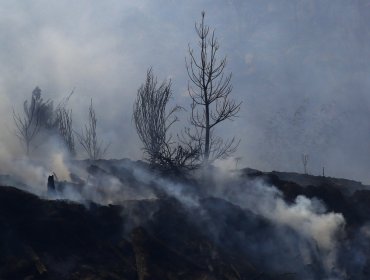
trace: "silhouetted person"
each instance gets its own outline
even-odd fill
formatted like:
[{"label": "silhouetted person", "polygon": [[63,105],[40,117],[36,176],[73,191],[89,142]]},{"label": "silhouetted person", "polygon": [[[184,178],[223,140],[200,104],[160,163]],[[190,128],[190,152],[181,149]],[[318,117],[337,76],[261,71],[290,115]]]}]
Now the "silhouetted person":
[{"label": "silhouetted person", "polygon": [[49,195],[50,194],[54,194],[56,189],[55,188],[54,175],[50,175],[48,178],[47,187]]}]

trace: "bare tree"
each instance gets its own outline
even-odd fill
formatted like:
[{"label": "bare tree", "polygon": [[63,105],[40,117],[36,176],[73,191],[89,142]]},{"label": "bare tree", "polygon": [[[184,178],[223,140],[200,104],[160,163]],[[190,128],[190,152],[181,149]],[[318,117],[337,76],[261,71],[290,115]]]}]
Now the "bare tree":
[{"label": "bare tree", "polygon": [[138,89],[137,98],[133,107],[133,119],[138,135],[144,146],[143,149],[147,159],[151,165],[160,165],[172,169],[182,167],[192,167],[196,157],[197,151],[195,147],[189,144],[184,144],[174,143],[171,139],[169,132],[170,127],[178,120],[174,113],[181,108],[177,105],[169,111],[165,110],[172,95],[171,85],[171,81],[164,81],[159,85],[156,77],[154,77],[152,69],[150,67],[147,72],[145,83]]},{"label": "bare tree", "polygon": [[134,104],[133,113],[133,119],[138,135],[144,146],[143,150],[147,157],[148,161],[152,164],[158,163],[157,162],[164,145],[166,142],[166,138],[167,132],[173,123],[178,120],[174,114],[177,109],[175,106],[168,114],[166,111],[166,106],[172,94],[171,89],[171,81],[167,82],[165,81],[158,86],[157,80],[154,76],[151,67],[147,72],[145,83],[138,89],[137,98]]},{"label": "bare tree", "polygon": [[70,154],[70,155],[75,156],[76,153],[75,148],[75,144],[73,131],[72,126],[72,110],[68,110],[64,107],[60,107],[57,111],[57,116],[58,130],[59,134],[66,146]]},{"label": "bare tree", "polygon": [[88,124],[84,128],[81,133],[82,134],[76,133],[79,142],[85,151],[88,155],[89,159],[96,160],[102,158],[106,154],[108,147],[109,149],[109,144],[103,145],[103,141],[99,141],[96,130],[97,120],[94,109],[92,99],[91,100],[89,111],[89,115]]},{"label": "bare tree", "polygon": [[308,174],[307,171],[307,167],[309,158],[308,154],[302,154],[302,162],[304,169],[304,174]]},{"label": "bare tree", "polygon": [[23,117],[13,109],[13,118],[15,123],[16,129],[16,135],[24,145],[26,150],[26,154],[29,155],[30,153],[31,144],[34,140],[36,136],[40,131],[43,125],[47,123],[47,118],[49,115],[50,108],[52,108],[52,102],[48,100],[49,101],[44,101],[41,97],[41,91],[39,87],[37,87],[33,90],[30,103],[28,103],[28,100],[24,101],[23,106]]},{"label": "bare tree", "polygon": [[220,137],[214,136],[214,127],[225,120],[232,120],[239,112],[241,103],[237,103],[229,97],[232,91],[231,78],[231,73],[225,76],[224,71],[227,63],[226,56],[219,61],[218,56],[219,45],[215,35],[214,31],[210,32],[210,27],[204,24],[205,12],[201,13],[202,18],[200,24],[195,23],[195,29],[199,39],[199,44],[200,50],[199,57],[196,57],[193,49],[189,46],[189,54],[190,58],[186,60],[186,69],[192,85],[188,84],[188,91],[192,101],[190,122],[194,129],[193,133],[189,131],[189,136],[198,141],[200,147],[203,164],[206,164],[215,159],[227,157],[235,151],[238,145],[234,138],[225,141]]},{"label": "bare tree", "polygon": [[33,90],[30,103],[26,100],[23,105],[23,116],[13,110],[13,116],[16,127],[16,134],[21,141],[25,145],[27,155],[29,155],[32,143],[35,150],[37,147],[33,142],[36,142],[37,135],[43,135],[43,137],[47,137],[51,135],[57,135],[62,138],[71,154],[75,153],[73,132],[72,129],[72,112],[66,109],[68,102],[74,91],[73,91],[57,105],[56,109],[54,111],[53,101],[49,99],[45,101],[41,98],[42,93],[40,88],[38,86]]},{"label": "bare tree", "polygon": [[235,159],[235,169],[237,169],[239,163],[242,159],[242,157],[235,157],[234,161]]},{"label": "bare tree", "polygon": [[69,100],[74,92],[74,88],[69,95],[65,98],[58,104],[56,109],[53,113],[55,116],[55,120],[50,127],[51,128],[55,127],[60,138],[61,138],[69,152],[71,156],[75,156],[76,154],[75,146],[74,133],[72,126],[72,110],[68,110],[67,107]]}]

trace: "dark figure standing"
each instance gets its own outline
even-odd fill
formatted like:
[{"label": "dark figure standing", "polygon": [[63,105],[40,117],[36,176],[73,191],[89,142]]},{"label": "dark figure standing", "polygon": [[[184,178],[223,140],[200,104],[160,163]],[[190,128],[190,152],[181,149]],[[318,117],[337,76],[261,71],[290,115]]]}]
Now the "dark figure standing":
[{"label": "dark figure standing", "polygon": [[47,187],[48,193],[51,194],[55,194],[55,190],[56,190],[55,188],[54,175],[50,175],[48,178]]}]

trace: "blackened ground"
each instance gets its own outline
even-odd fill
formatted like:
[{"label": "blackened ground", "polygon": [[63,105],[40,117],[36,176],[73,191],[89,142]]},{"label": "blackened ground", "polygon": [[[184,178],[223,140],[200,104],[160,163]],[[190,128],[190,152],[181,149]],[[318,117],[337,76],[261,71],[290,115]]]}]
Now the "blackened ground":
[{"label": "blackened ground", "polygon": [[[269,275],[256,269],[246,256],[240,256],[237,250],[225,251],[225,248],[235,248],[233,244],[221,249],[215,240],[207,235],[207,231],[202,231],[200,220],[196,223],[192,220],[194,216],[174,199],[167,199],[130,202],[122,206],[99,206],[91,203],[88,207],[66,201],[44,200],[32,194],[10,187],[0,187],[0,279],[260,279],[279,279],[278,275]],[[245,214],[238,208],[225,202],[210,199],[204,202],[210,209],[219,203],[226,203],[225,207],[236,213],[235,220],[229,222],[236,225],[239,218],[247,219],[250,217],[237,217]],[[141,226],[135,226],[135,222],[129,222],[131,214],[135,212],[151,215]],[[255,221],[251,228],[268,226],[265,221]]]},{"label": "blackened ground", "polygon": [[[118,205],[103,206],[92,203],[84,205],[64,200],[46,200],[16,188],[0,186],[0,279],[188,279],[324,279],[325,271],[315,245],[310,244],[292,229],[272,223],[262,217],[220,198],[206,197],[200,198],[198,206],[185,206],[173,197],[157,195],[161,198],[125,201]],[[305,175],[295,175],[291,182],[288,175],[281,173],[265,173],[254,170],[244,170],[240,175],[250,178],[262,178],[282,191],[285,200],[291,204],[298,195],[321,199],[326,205],[328,210],[343,214],[346,220],[346,234],[338,251],[339,264],[348,272],[348,279],[369,279],[369,269],[370,243],[365,231],[370,218],[370,192],[363,186],[350,191],[344,191],[348,182],[326,178],[310,178]],[[99,173],[101,178],[119,173],[121,181],[132,185],[139,184],[129,170],[123,170],[108,162],[89,168],[91,174]],[[297,257],[298,251],[297,243],[311,250],[312,260],[307,264]],[[299,184],[303,180],[312,184]]]}]

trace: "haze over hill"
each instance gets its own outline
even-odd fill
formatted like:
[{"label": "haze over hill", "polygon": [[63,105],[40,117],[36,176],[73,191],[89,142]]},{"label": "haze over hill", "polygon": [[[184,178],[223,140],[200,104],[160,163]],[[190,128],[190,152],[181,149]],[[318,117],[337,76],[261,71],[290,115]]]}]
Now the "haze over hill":
[{"label": "haze over hill", "polygon": [[[172,77],[174,87],[174,102],[189,109],[190,100],[186,93],[187,81],[184,58],[187,54],[188,43],[195,47],[194,21],[199,20],[201,10],[207,11],[207,22],[215,29],[220,42],[220,51],[228,57],[227,71],[233,72],[233,97],[243,102],[240,118],[217,129],[217,134],[234,135],[242,140],[237,155],[242,157],[242,165],[265,170],[302,171],[301,154],[309,154],[308,172],[319,175],[324,165],[329,176],[353,178],[369,184],[370,180],[368,171],[370,134],[370,81],[370,33],[368,28],[370,19],[369,1],[328,0],[294,1],[273,0],[253,1],[190,1],[182,2],[166,0],[156,1],[0,1],[0,61],[0,100],[1,122],[0,150],[1,158],[21,157],[23,152],[15,139],[13,132],[12,107],[19,109],[37,84],[42,89],[44,98],[59,100],[75,88],[70,105],[73,110],[74,126],[82,127],[90,98],[94,98],[99,119],[99,129],[104,139],[111,143],[109,157],[141,158],[140,144],[131,122],[132,104],[138,88],[145,78],[146,69],[151,65],[160,78]],[[187,114],[181,116],[180,127],[186,122]]]}]

